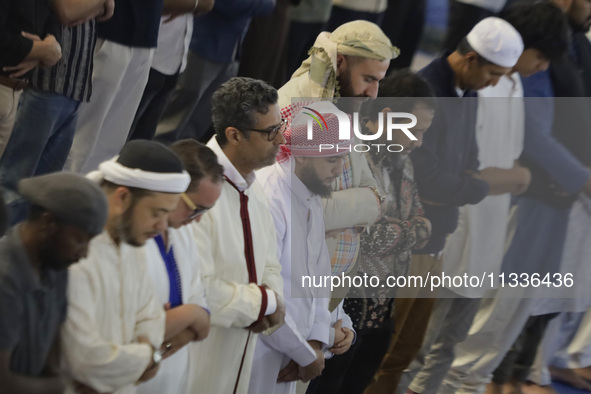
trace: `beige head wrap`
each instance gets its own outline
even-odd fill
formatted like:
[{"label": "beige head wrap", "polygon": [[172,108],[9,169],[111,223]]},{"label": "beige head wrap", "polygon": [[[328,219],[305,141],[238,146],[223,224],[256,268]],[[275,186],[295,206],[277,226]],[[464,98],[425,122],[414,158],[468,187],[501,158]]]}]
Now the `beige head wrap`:
[{"label": "beige head wrap", "polygon": [[377,25],[367,21],[358,20],[341,25],[333,33],[323,32],[318,36],[313,46],[309,51],[310,57],[304,61],[300,67],[292,76],[293,78],[305,73],[309,73],[312,97],[332,98],[335,94],[337,71],[337,54],[355,56],[380,60],[388,60],[396,58],[400,52],[398,48],[394,47],[389,39]]}]

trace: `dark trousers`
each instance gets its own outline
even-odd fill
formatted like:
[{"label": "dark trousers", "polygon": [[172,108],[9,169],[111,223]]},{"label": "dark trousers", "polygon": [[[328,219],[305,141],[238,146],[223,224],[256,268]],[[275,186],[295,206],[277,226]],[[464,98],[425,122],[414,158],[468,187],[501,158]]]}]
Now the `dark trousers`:
[{"label": "dark trousers", "polygon": [[288,44],[286,65],[287,69],[287,77],[290,78],[293,73],[298,69],[301,64],[308,56],[308,52],[313,45],[317,37],[322,31],[325,24],[323,23],[305,23],[293,21],[290,24],[288,39]]},{"label": "dark trousers", "polygon": [[526,381],[534,362],[538,347],[543,338],[545,332],[549,322],[559,314],[557,313],[535,316],[530,317],[521,333],[511,348],[493,374],[493,382],[500,385],[505,383],[512,379],[522,382]]},{"label": "dark trousers", "polygon": [[400,49],[400,55],[391,62],[389,70],[404,68],[410,67],[412,60],[419,44],[425,23],[426,7],[426,0],[389,0],[382,24],[382,29],[386,35],[390,38],[392,44]]},{"label": "dark trousers", "polygon": [[158,123],[163,113],[178,79],[179,74],[167,75],[161,73],[152,68],[150,69],[149,78],[146,86],[139,106],[134,119],[132,125],[128,139],[132,140],[138,139],[153,140]]},{"label": "dark trousers", "polygon": [[334,357],[325,361],[325,368],[321,376],[313,380],[305,394],[362,394],[376,372],[388,348],[389,343],[392,337],[393,328],[389,325],[384,327],[373,329],[358,330],[356,341],[346,353]]},{"label": "dark trousers", "polygon": [[271,15],[253,18],[243,42],[241,52],[241,58],[238,75],[263,80],[267,82],[278,89],[288,80],[291,75],[286,77],[286,50],[289,27],[287,12],[289,5],[288,0],[277,0],[275,9]]},{"label": "dark trousers", "polygon": [[448,23],[447,34],[443,45],[445,50],[454,51],[459,43],[479,21],[487,17],[495,15],[490,11],[482,8],[452,0],[450,0],[449,7]]},{"label": "dark trousers", "polygon": [[337,6],[333,6],[330,18],[327,25],[327,31],[331,32],[343,24],[346,23],[357,20],[365,20],[376,24],[381,26],[384,16],[385,12],[377,13],[352,10],[344,8]]}]

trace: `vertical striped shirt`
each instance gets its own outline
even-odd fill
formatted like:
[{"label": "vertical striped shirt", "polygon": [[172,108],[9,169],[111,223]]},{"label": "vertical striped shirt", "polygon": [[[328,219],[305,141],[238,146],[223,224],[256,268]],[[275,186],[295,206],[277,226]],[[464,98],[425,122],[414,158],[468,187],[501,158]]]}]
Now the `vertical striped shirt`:
[{"label": "vertical striped shirt", "polygon": [[31,79],[31,84],[34,88],[64,95],[76,101],[89,101],[92,91],[93,54],[96,42],[96,23],[94,19],[73,27],[61,26],[61,36],[60,43],[62,50],[62,58],[56,65],[50,68],[36,67]]}]

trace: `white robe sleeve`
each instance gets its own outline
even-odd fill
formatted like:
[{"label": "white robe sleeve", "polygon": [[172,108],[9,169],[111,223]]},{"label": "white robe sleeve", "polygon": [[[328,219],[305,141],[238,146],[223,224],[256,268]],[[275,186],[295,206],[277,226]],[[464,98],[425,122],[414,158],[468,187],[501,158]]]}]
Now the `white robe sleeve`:
[{"label": "white robe sleeve", "polygon": [[[331,197],[322,199],[324,214],[325,231],[328,231],[353,227],[358,226],[370,226],[374,223],[378,216],[380,211],[380,205],[374,193],[369,187],[379,187],[372,174],[364,154],[360,153],[352,154],[351,155],[351,163],[352,171],[359,174],[359,184],[347,189],[333,192]],[[354,176],[354,180],[358,176]]]},{"label": "white robe sleeve", "polygon": [[268,247],[267,260],[261,283],[265,284],[283,298],[284,292],[284,284],[282,274],[281,275],[282,267],[279,258],[281,247],[278,242],[271,242],[279,238],[277,236],[276,222],[273,218],[275,208],[271,206],[269,212],[264,212],[264,219],[266,223],[265,227],[267,231],[262,237],[268,241]]},{"label": "white robe sleeve", "polygon": [[[121,388],[134,384],[141,376],[151,361],[152,355],[152,349],[149,345],[135,343],[123,345],[110,342],[102,338],[98,328],[99,324],[94,314],[95,304],[100,301],[94,299],[92,282],[87,272],[78,266],[72,266],[69,271],[68,298],[69,302],[68,315],[61,332],[62,352],[68,370],[73,379],[89,386],[100,392],[114,392]],[[165,324],[162,318],[161,325]]]},{"label": "white robe sleeve", "polygon": [[[222,275],[216,273],[216,264],[212,252],[214,247],[235,247],[229,242],[223,246],[213,244],[217,241],[212,239],[214,222],[210,211],[203,216],[201,221],[193,226],[195,239],[202,263],[203,280],[211,313],[211,324],[227,328],[232,327],[246,328],[258,319],[262,304],[262,290],[256,283],[245,283],[224,279]],[[228,269],[227,265],[219,270]],[[219,265],[225,262],[218,262]]]},{"label": "white robe sleeve", "polygon": [[[283,354],[288,356],[300,366],[306,366],[315,361],[317,357],[313,348],[308,344],[307,340],[299,331],[296,324],[291,316],[286,313],[285,318],[285,324],[269,336],[263,335],[259,337],[265,344]],[[272,237],[277,240],[276,245],[276,258],[278,262],[284,246],[283,242],[286,232],[285,224],[286,220],[285,215],[288,213],[281,210],[278,204],[270,204],[273,224],[270,228],[274,231]],[[289,282],[291,276],[290,271],[290,267],[287,267],[283,274]],[[290,309],[288,305],[291,301],[289,297],[285,298],[286,310]],[[283,298],[283,289],[281,293]],[[279,268],[281,271],[281,264]]]},{"label": "white robe sleeve", "polygon": [[206,297],[206,290],[202,278],[202,263],[196,246],[194,240],[194,234],[192,225],[182,229],[190,235],[190,242],[187,242],[188,250],[188,261],[190,265],[191,279],[190,292],[187,298],[187,303],[197,305],[209,311],[209,308]]},{"label": "white robe sleeve", "polygon": [[269,336],[264,335],[258,336],[265,344],[281,353],[286,355],[296,362],[299,366],[307,366],[317,359],[316,353],[312,347],[308,344],[307,339],[303,337],[297,329],[297,326],[291,317],[286,314],[285,319],[285,324]]},{"label": "white robe sleeve", "polygon": [[148,338],[153,347],[156,349],[160,348],[164,340],[166,316],[164,309],[157,298],[152,280],[149,278],[145,264],[141,263],[139,266],[137,281],[141,283],[139,287],[140,291],[137,295],[137,305],[140,306],[136,313],[135,321],[136,321],[134,332],[136,338],[142,336]]},{"label": "white robe sleeve", "polygon": [[356,336],[357,334],[353,327],[352,321],[348,314],[344,311],[343,306],[344,300],[341,300],[337,307],[332,311],[331,316],[330,341],[328,345],[324,349],[324,354],[326,359],[333,358],[334,354],[328,350],[334,345],[335,333],[334,325],[338,320],[342,320],[342,328],[348,328],[353,332],[354,336],[352,343],[353,345],[356,341]]}]

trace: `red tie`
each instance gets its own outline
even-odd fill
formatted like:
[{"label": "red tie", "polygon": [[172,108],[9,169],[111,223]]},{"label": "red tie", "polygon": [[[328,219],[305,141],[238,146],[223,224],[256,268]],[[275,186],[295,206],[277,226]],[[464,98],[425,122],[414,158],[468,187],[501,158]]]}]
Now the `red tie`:
[{"label": "red tie", "polygon": [[243,191],[240,191],[234,183],[225,176],[224,176],[227,182],[238,191],[240,198],[240,215],[242,223],[244,239],[245,255],[249,279],[249,283],[257,283],[257,277],[256,268],[252,238],[252,234],[249,216],[248,205],[248,196],[245,195]]},{"label": "red tie", "polygon": [[[240,213],[243,229],[245,249],[245,255],[249,279],[249,283],[257,283],[257,277],[253,245],[251,228],[248,207],[248,198],[228,177],[224,175],[225,180],[239,193],[240,201]],[[262,301],[261,310],[257,320],[249,328],[261,322],[265,315],[264,315],[267,308],[267,293],[265,288],[259,286],[262,293]],[[241,361],[233,393],[235,394],[237,391],[248,345],[252,332],[249,331],[247,339]]]}]

